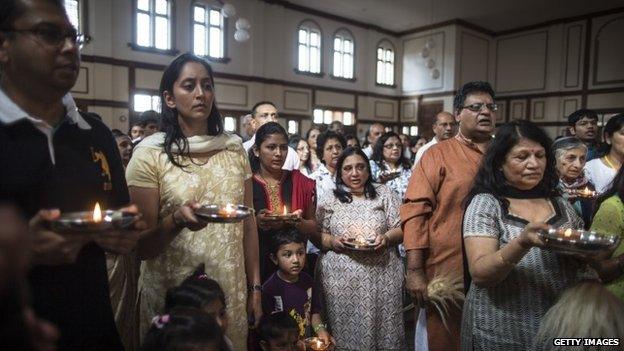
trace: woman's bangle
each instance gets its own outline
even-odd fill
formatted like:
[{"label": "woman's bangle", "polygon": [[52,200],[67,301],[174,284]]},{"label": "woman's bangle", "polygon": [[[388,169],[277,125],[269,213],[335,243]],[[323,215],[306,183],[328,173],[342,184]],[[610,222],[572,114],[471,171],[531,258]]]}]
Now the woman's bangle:
[{"label": "woman's bangle", "polygon": [[509,261],[504,258],[500,249],[499,251],[498,249],[497,253],[498,257],[503,264],[510,267],[514,267],[515,265],[515,263]]},{"label": "woman's bangle", "polygon": [[322,323],[320,323],[316,325],[313,325],[313,329],[314,333],[318,334],[318,332],[322,330],[326,330],[327,328],[326,324]]}]

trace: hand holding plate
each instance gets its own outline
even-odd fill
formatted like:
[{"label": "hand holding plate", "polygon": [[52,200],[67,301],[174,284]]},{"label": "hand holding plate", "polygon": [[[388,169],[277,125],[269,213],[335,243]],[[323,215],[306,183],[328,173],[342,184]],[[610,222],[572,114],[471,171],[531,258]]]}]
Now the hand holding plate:
[{"label": "hand holding plate", "polygon": [[526,225],[524,229],[520,234],[519,239],[520,244],[523,248],[528,249],[532,247],[541,247],[545,245],[545,242],[539,232],[548,231],[550,228],[550,226],[544,223],[537,223],[533,222]]},{"label": "hand holding plate", "polygon": [[205,227],[208,222],[199,217],[195,215],[195,211],[201,208],[201,205],[196,201],[192,200],[188,201],[177,209],[173,214],[174,222],[179,223],[181,227],[186,228],[192,231],[196,231],[201,229]]},{"label": "hand holding plate", "polygon": [[133,251],[140,236],[140,232],[147,228],[147,223],[141,219],[137,208],[134,204],[118,210],[123,213],[130,213],[136,215],[138,219],[133,222],[129,227],[122,229],[106,230],[99,233],[93,237],[96,243],[107,251],[120,254],[127,254]]},{"label": "hand holding plate", "polygon": [[32,235],[32,246],[33,260],[34,264],[53,265],[69,264],[75,262],[76,258],[84,245],[94,239],[91,235],[69,234],[64,234],[51,231],[46,228],[47,223],[55,220],[60,217],[60,211],[57,209],[49,209],[47,210],[41,210],[29,221],[29,225]]}]

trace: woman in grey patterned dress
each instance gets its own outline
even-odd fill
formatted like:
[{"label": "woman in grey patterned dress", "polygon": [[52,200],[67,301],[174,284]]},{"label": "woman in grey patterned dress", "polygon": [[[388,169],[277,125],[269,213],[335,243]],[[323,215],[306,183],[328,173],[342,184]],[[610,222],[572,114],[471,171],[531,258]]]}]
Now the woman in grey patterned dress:
[{"label": "woman in grey patterned dress", "polygon": [[531,350],[541,320],[563,290],[581,280],[596,277],[595,271],[577,259],[541,249],[544,244],[536,232],[551,227],[583,229],[583,222],[568,202],[557,195],[555,188],[558,180],[550,140],[540,128],[526,121],[515,121],[500,127],[485,156],[469,197],[463,225],[463,232],[466,255],[472,280],[464,307],[462,325],[462,350]]},{"label": "woman in grey patterned dress", "polygon": [[[321,226],[323,252],[317,264],[317,275],[323,289],[329,327],[336,341],[336,350],[405,350],[405,342],[402,309],[402,290],[404,275],[403,266],[394,247],[402,241],[403,236],[399,224],[399,197],[385,185],[374,186],[371,180],[368,159],[360,149],[347,148],[338,160],[336,190],[333,195],[320,200],[317,209],[317,218]],[[375,248],[370,251],[354,251],[345,246],[345,239],[359,237],[373,241]]]}]

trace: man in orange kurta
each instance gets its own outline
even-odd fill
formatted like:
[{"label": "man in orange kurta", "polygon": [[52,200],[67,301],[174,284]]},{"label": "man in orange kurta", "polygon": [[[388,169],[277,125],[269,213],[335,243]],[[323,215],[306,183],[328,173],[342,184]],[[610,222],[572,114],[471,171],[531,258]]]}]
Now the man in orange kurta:
[{"label": "man in orange kurta", "polygon": [[436,144],[426,151],[415,167],[406,192],[405,199],[400,211],[408,263],[407,288],[420,306],[427,308],[428,351],[441,351],[460,350],[461,311],[450,304],[449,313],[444,317],[449,328],[445,327],[436,309],[427,303],[427,285],[437,274],[463,278],[462,239],[461,231],[463,212],[463,201],[469,192],[494,128],[496,106],[493,101],[494,93],[490,85],[485,82],[470,82],[463,86],[454,99],[455,118],[459,123],[459,132],[455,137]]}]

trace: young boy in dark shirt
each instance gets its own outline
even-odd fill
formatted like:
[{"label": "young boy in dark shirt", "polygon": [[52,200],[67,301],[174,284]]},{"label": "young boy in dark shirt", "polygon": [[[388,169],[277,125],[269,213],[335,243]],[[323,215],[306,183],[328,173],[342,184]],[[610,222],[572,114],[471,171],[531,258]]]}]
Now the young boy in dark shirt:
[{"label": "young boy in dark shirt", "polygon": [[274,234],[271,243],[270,257],[273,263],[277,265],[278,269],[263,285],[262,301],[263,313],[268,314],[279,312],[286,312],[296,321],[299,327],[299,336],[302,338],[306,336],[308,327],[311,326],[313,330],[321,340],[328,344],[333,341],[322,320],[320,315],[322,308],[319,291],[315,287],[313,278],[302,270],[305,264],[306,254],[306,237],[295,230],[278,232]]}]

